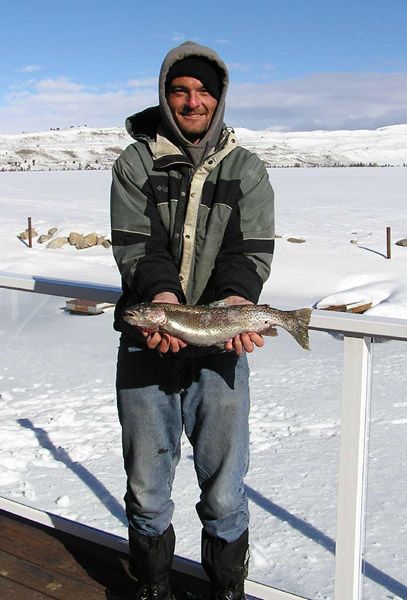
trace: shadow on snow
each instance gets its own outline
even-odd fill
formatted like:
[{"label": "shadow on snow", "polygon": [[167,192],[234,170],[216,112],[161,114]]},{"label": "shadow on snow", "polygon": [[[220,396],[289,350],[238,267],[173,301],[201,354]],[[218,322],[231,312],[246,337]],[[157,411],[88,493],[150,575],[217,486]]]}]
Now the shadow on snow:
[{"label": "shadow on snow", "polygon": [[[318,544],[333,554],[335,554],[335,541],[317,528],[296,516],[267,498],[252,488],[246,485],[245,488],[249,499],[265,510],[279,519],[288,523],[291,527]],[[392,577],[366,561],[362,562],[362,570],[365,576],[385,588],[392,593],[402,598],[407,598],[407,586]]]}]

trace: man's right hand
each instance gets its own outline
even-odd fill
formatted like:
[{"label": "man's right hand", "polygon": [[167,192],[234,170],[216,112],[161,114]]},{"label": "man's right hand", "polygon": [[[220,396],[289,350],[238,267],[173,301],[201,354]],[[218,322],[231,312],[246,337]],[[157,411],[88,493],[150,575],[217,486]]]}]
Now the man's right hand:
[{"label": "man's right hand", "polygon": [[[170,350],[175,353],[187,346],[187,343],[175,337],[165,333],[163,334],[156,332],[152,334],[148,334],[147,332],[142,332],[146,339],[146,344],[149,349],[156,349],[161,353],[166,353]],[[180,304],[176,295],[171,292],[161,292],[155,296],[152,300],[153,303],[161,303]]]},{"label": "man's right hand", "polygon": [[[245,332],[235,336],[225,343],[225,350],[229,351],[233,351],[239,356],[245,352],[252,352],[256,346],[261,348],[264,344],[264,340],[263,337],[255,332]],[[229,296],[224,299],[226,305],[232,306],[233,305],[253,305],[253,302],[239,296]]]}]

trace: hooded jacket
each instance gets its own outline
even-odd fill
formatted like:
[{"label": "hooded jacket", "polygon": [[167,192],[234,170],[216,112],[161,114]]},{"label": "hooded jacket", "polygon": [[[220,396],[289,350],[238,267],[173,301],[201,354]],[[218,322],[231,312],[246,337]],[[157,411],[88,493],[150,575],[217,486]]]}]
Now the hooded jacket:
[{"label": "hooded jacket", "polygon": [[[234,132],[223,124],[228,77],[226,66],[213,50],[190,41],[168,52],[161,68],[159,80],[159,106],[147,109],[126,119],[126,129],[135,140],[114,163],[111,196],[111,216],[113,252],[122,277],[123,294],[116,308],[114,328],[134,334],[121,319],[122,310],[130,304],[151,301],[157,293],[167,291],[175,293],[180,301],[190,304],[207,303],[236,294],[257,303],[264,282],[269,274],[274,245],[274,220],[273,193],[264,164],[256,155],[239,146]],[[165,97],[165,82],[168,71],[174,63],[188,56],[202,56],[214,62],[223,74],[221,95],[209,129],[198,144],[193,144],[183,136],[173,118]]]},{"label": "hooded jacket", "polygon": [[[164,130],[170,139],[181,146],[183,150],[191,159],[195,165],[199,164],[216,146],[222,131],[225,126],[223,122],[225,109],[225,101],[229,80],[227,68],[225,64],[213,50],[204,46],[201,46],[193,42],[186,42],[171,50],[164,59],[160,72],[159,79],[159,105],[161,118]],[[197,143],[193,143],[184,137],[175,122],[167,102],[165,91],[165,85],[167,76],[170,69],[175,63],[190,56],[195,56],[203,58],[212,62],[217,68],[221,86],[221,94],[219,98],[217,108],[213,116],[210,127],[203,138]]]}]

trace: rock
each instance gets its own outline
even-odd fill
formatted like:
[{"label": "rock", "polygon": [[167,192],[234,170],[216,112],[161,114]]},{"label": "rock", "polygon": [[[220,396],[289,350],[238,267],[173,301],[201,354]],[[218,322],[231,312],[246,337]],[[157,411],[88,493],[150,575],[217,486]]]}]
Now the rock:
[{"label": "rock", "polygon": [[404,247],[407,247],[407,238],[402,238],[404,239],[399,240],[396,242],[395,243],[396,245]]},{"label": "rock", "polygon": [[66,237],[59,237],[61,238],[56,238],[52,240],[47,244],[47,248],[53,249],[57,249],[62,247],[63,246],[68,243],[68,238]]},{"label": "rock", "polygon": [[47,235],[43,234],[41,235],[40,235],[37,241],[38,243],[42,244],[48,241],[52,238],[52,235],[50,234]]},{"label": "rock", "polygon": [[78,243],[79,242],[83,240],[83,235],[79,233],[75,232],[70,232],[68,240],[70,245],[72,245],[76,246]]},{"label": "rock", "polygon": [[90,233],[82,237],[75,245],[77,249],[83,249],[95,246],[97,243],[97,237],[96,233]]},{"label": "rock", "polygon": [[92,247],[96,245],[97,245],[97,234],[95,233],[90,233],[86,235],[85,234],[84,238],[88,246],[88,247]]},{"label": "rock", "polygon": [[48,230],[48,235],[52,236],[57,232],[57,228],[55,227],[52,228]]},{"label": "rock", "polygon": [[298,244],[305,243],[306,240],[300,238],[290,237],[288,239],[287,237],[287,242],[294,243]]},{"label": "rock", "polygon": [[98,236],[97,241],[97,245],[101,245],[105,248],[110,248],[112,244],[111,244],[110,240],[106,239],[105,236]]},{"label": "rock", "polygon": [[80,250],[83,249],[87,248],[88,246],[84,238],[84,236],[82,236],[76,241],[75,245],[76,249]]},{"label": "rock", "polygon": [[[20,233],[17,237],[22,240],[27,240],[29,236],[28,235],[28,229],[26,229],[26,230]],[[39,236],[38,235],[37,231],[33,228],[32,229],[32,236],[33,238],[37,236]]]}]

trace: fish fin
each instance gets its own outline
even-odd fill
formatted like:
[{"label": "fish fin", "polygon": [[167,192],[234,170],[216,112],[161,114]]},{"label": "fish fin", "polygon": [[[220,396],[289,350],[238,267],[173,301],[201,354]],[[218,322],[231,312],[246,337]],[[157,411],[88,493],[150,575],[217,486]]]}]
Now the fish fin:
[{"label": "fish fin", "polygon": [[286,328],[296,340],[303,349],[309,350],[309,339],[308,328],[310,320],[312,309],[306,308],[290,311],[288,311],[293,318],[290,323]]},{"label": "fish fin", "polygon": [[278,332],[275,326],[270,326],[262,331],[258,331],[259,335],[266,336],[278,336]]}]

